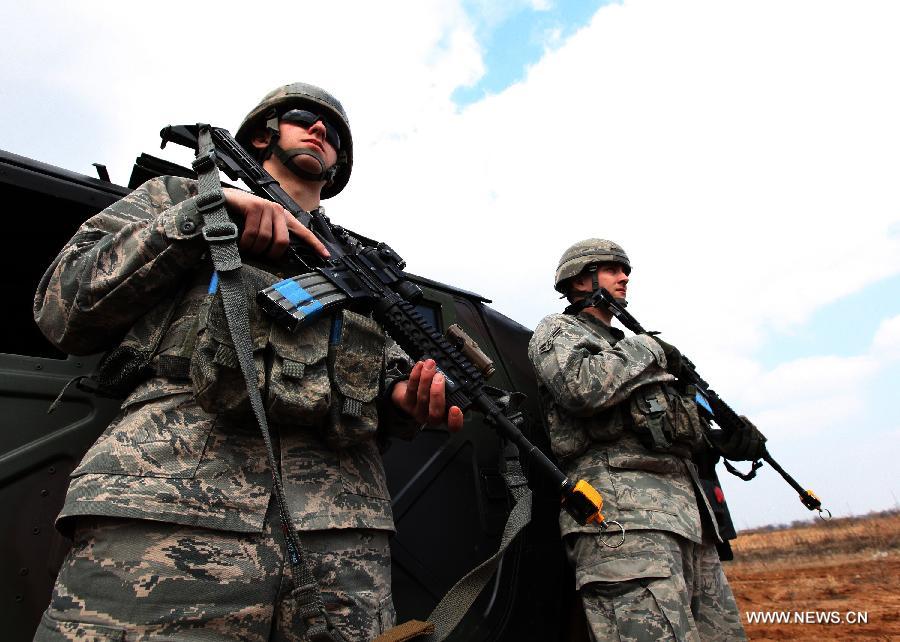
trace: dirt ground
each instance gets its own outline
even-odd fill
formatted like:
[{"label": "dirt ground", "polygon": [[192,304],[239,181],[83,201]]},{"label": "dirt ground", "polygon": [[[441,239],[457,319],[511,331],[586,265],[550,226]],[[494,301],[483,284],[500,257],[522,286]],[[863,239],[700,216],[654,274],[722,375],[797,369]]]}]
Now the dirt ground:
[{"label": "dirt ground", "polygon": [[[900,640],[900,513],[894,512],[866,517],[839,519],[786,529],[742,532],[734,543],[735,560],[725,564],[725,570],[741,611],[744,624],[751,640]],[[770,617],[790,618],[787,622],[750,622],[748,613],[766,614]]]}]

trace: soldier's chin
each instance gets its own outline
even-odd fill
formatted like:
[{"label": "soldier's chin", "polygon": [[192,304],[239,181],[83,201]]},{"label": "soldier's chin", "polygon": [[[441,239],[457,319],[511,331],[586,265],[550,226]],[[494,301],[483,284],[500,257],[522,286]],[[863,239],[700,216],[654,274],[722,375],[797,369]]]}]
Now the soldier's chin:
[{"label": "soldier's chin", "polygon": [[312,150],[308,150],[303,154],[294,157],[294,162],[296,166],[305,171],[316,174],[323,172],[325,169],[325,161],[321,154]]},{"label": "soldier's chin", "polygon": [[625,297],[614,297],[614,298],[618,304],[622,305],[624,307],[628,305],[628,303]]}]

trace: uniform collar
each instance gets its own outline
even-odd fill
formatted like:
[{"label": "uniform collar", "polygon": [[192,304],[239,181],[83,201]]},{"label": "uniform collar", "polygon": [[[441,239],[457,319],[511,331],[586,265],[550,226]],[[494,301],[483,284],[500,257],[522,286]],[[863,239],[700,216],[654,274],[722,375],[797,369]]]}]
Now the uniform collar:
[{"label": "uniform collar", "polygon": [[584,309],[577,314],[577,318],[605,334],[611,335],[615,340],[616,342],[622,340],[625,336],[624,332],[618,328],[606,324],[589,313]]}]

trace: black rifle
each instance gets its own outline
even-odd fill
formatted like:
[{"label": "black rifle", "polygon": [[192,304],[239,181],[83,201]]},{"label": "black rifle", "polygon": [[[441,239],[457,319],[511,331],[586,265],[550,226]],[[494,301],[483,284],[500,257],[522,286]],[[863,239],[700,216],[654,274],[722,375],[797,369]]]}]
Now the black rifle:
[{"label": "black rifle", "polygon": [[[745,429],[743,420],[709,385],[698,373],[693,362],[682,354],[682,367],[679,379],[697,389],[697,406],[708,420],[713,420],[728,435],[735,431]],[[587,299],[585,307],[592,306],[608,310],[621,322],[623,326],[635,334],[649,334],[633,316],[625,310],[624,304],[619,302],[604,288],[599,288]],[[763,454],[761,458],[780,474],[785,481],[797,492],[803,505],[810,510],[817,510],[822,513],[821,501],[812,491],[803,489],[772,457],[763,444]],[[753,462],[751,470],[744,475],[731,466],[727,460],[723,460],[727,469],[732,473],[746,481],[754,477],[758,468],[763,465],[759,460]],[[824,508],[829,517],[831,513]]]},{"label": "black rifle", "polygon": [[[258,196],[280,204],[316,235],[331,254],[328,260],[312,255],[294,238],[288,253],[301,273],[261,291],[257,298],[259,305],[277,321],[292,331],[324,311],[352,306],[369,311],[389,334],[413,360],[432,358],[444,376],[448,405],[455,405],[464,411],[470,407],[480,411],[501,436],[513,442],[523,456],[561,492],[563,507],[580,524],[594,522],[605,530],[608,526],[601,513],[602,497],[586,480],[572,481],[542,452],[528,440],[487,392],[483,375],[463,350],[462,342],[446,340],[415,308],[414,304],[422,295],[421,290],[404,275],[405,262],[387,245],[359,239],[343,228],[332,224],[320,211],[306,212],[283,190],[277,181],[222,128],[210,127],[217,165],[232,180],[240,179]],[[170,141],[196,150],[198,126],[168,126],[160,132],[163,147]]]}]

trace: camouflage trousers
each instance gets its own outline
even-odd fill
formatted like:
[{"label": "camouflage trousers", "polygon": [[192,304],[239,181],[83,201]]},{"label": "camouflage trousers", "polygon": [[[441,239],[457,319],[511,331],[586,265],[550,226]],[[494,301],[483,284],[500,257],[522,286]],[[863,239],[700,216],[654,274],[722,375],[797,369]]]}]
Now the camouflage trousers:
[{"label": "camouflage trousers", "polygon": [[565,541],[567,555],[575,570],[576,586],[580,594],[592,640],[596,641],[619,640],[623,642],[746,640],[738,609],[712,540],[697,544],[674,534],[661,531],[637,530],[627,532],[624,545],[614,550],[603,546],[599,534],[571,534]]},{"label": "camouflage trousers", "polygon": [[[290,595],[292,587],[290,565],[284,563],[281,532],[276,513],[270,508],[264,533],[233,533],[149,521],[106,518],[83,519],[75,529],[73,546],[60,571],[49,605],[36,632],[35,641],[82,640],[120,641],[169,640],[208,640],[279,641],[302,640],[305,626]],[[348,642],[370,640],[395,624],[390,588],[390,557],[387,532],[371,530],[332,530],[299,533],[320,588],[329,619]]]}]

